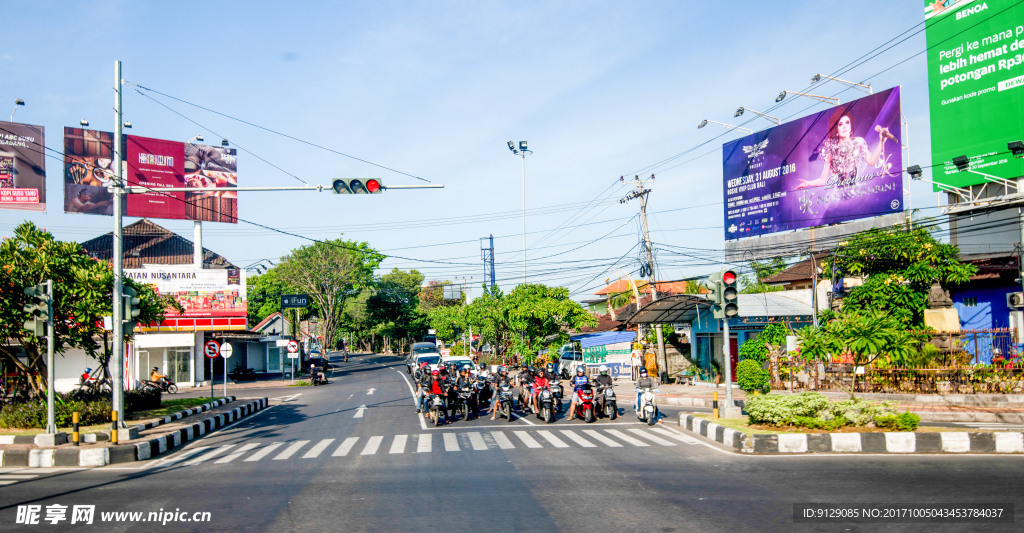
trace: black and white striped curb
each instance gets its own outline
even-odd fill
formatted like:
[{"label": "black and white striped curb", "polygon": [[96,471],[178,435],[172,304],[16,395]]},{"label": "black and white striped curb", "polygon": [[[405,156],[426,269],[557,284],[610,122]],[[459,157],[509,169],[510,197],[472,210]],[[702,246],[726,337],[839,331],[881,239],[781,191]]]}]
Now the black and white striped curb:
[{"label": "black and white striped curb", "polygon": [[[235,396],[230,396],[203,405],[188,409],[142,424],[132,426],[122,431],[128,435],[130,439],[138,438],[139,432],[210,410],[225,404],[235,401]],[[0,444],[34,444],[42,446],[35,435],[28,435],[24,436],[0,436]],[[84,433],[80,434],[82,443],[106,442],[110,440],[110,430],[104,430],[96,433]]]},{"label": "black and white striped curb", "polygon": [[844,453],[886,453],[899,454],[922,453],[946,453],[1001,454],[1024,453],[1024,432],[911,432],[853,433],[789,434],[749,434],[731,429],[693,415],[681,414],[679,424],[686,430],[723,444],[742,453],[757,454]]},{"label": "black and white striped curb", "polygon": [[[173,431],[169,434],[136,443],[105,447],[87,448],[67,448],[0,450],[0,467],[91,467],[146,460],[181,446],[206,434],[266,408],[269,403],[267,397],[242,404],[229,411],[218,414]],[[177,420],[209,409],[201,409],[197,407],[166,417],[159,425],[168,423],[167,418]],[[194,412],[184,416],[177,416],[190,411]]]}]

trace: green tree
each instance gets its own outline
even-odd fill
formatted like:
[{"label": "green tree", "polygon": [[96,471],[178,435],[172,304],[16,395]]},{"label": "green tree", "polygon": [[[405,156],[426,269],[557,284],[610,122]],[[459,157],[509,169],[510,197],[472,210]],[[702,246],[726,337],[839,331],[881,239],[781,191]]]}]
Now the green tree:
[{"label": "green tree", "polygon": [[318,310],[324,334],[323,345],[328,349],[334,346],[340,326],[343,322],[347,302],[352,296],[360,294],[373,284],[373,273],[385,257],[367,243],[337,239],[319,242],[295,249],[288,256],[284,257],[276,268],[279,280],[288,286],[308,295]]},{"label": "green tree", "polygon": [[268,270],[263,274],[249,277],[247,281],[247,320],[250,328],[254,326],[276,312],[281,312],[280,295],[298,292],[293,290],[279,278],[279,271],[275,267]]},{"label": "green tree", "polygon": [[[21,374],[37,374],[41,381],[28,380],[35,392],[46,388],[46,341],[21,328],[27,316],[22,310],[29,300],[23,292],[24,287],[35,285],[50,279],[54,282],[54,353],[60,355],[72,348],[78,348],[99,362],[107,376],[113,341],[110,333],[103,330],[103,317],[112,315],[113,272],[110,264],[93,259],[77,243],[58,241],[48,232],[26,221],[17,227],[12,238],[4,238],[0,247],[0,337],[8,340],[0,345],[0,355],[10,368],[16,368]],[[159,296],[151,287],[138,284],[129,278],[123,278],[124,286],[135,289],[141,301],[139,323],[162,322],[166,308],[182,309],[172,298]],[[20,345],[27,355],[26,363],[18,359]],[[123,340],[130,340],[134,333],[128,329]]]},{"label": "green tree", "polygon": [[745,274],[740,276],[740,292],[744,294],[756,294],[768,292],[776,292],[784,289],[780,286],[770,286],[761,281],[767,277],[776,274],[788,268],[788,259],[783,257],[777,257],[762,261],[750,261],[749,266],[753,274],[753,278],[749,275]]},{"label": "green tree", "polygon": [[406,340],[424,335],[426,328],[425,316],[419,310],[419,292],[423,282],[424,276],[416,270],[404,271],[393,269],[390,273],[383,275],[375,282],[373,293],[366,299],[366,307],[368,318],[377,325],[378,332],[393,340]]},{"label": "green tree", "polygon": [[511,344],[513,349],[523,356],[526,361],[534,360],[538,352],[550,346],[561,346],[569,340],[569,332],[597,324],[597,319],[579,304],[569,298],[569,290],[563,287],[549,287],[542,284],[524,284],[516,287],[503,299],[504,307],[509,329],[519,335],[512,335]]}]

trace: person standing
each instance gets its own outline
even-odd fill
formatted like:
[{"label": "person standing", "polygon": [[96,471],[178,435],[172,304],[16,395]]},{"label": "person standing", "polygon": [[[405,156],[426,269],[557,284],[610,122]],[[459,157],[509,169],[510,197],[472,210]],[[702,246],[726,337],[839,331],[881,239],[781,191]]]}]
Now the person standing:
[{"label": "person standing", "polygon": [[641,366],[641,360],[640,353],[638,349],[638,345],[634,342],[631,354],[630,362],[631,368],[631,380],[635,382],[639,377],[639,370]]}]

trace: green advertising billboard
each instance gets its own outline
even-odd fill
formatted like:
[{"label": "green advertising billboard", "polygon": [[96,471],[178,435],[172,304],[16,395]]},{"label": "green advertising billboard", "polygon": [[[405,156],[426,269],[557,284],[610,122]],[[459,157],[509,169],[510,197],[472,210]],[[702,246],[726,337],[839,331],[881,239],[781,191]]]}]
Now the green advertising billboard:
[{"label": "green advertising billboard", "polygon": [[1015,158],[1008,153],[1007,142],[1024,139],[1024,0],[938,0],[925,3],[925,8],[931,132],[933,182],[962,187],[984,183],[983,176],[966,172],[958,172],[952,161],[956,156],[968,156],[973,170],[1004,178],[1024,177],[1024,160]]}]

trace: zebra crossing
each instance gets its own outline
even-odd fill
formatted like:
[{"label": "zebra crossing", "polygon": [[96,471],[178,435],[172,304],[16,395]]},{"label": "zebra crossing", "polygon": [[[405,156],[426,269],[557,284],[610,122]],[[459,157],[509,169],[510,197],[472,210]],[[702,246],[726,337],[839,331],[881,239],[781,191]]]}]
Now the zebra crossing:
[{"label": "zebra crossing", "polygon": [[205,464],[222,464],[250,462],[316,459],[320,457],[356,457],[413,453],[468,452],[496,450],[543,450],[575,448],[600,448],[673,447],[681,443],[690,445],[698,443],[697,439],[663,428],[598,429],[544,429],[491,431],[467,431],[392,435],[387,443],[385,436],[349,437],[339,442],[334,438],[285,442],[254,442],[204,446],[188,449],[158,462],[157,466],[164,467],[173,465],[194,466]]}]

